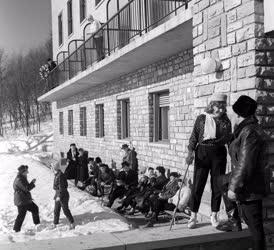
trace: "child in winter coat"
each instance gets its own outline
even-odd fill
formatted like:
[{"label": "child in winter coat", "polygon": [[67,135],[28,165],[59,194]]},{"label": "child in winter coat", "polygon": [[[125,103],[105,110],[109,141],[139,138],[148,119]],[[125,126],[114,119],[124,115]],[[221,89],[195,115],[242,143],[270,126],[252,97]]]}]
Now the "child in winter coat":
[{"label": "child in winter coat", "polygon": [[36,179],[34,179],[29,183],[27,179],[28,170],[28,166],[24,165],[21,165],[18,169],[18,173],[15,179],[13,184],[14,192],[14,203],[17,207],[18,209],[18,213],[13,229],[15,232],[19,232],[24,221],[27,211],[30,211],[32,214],[33,221],[35,225],[36,225],[40,224],[39,211],[38,206],[33,202],[30,191],[35,187],[35,185]]},{"label": "child in winter coat", "polygon": [[53,225],[54,229],[58,223],[59,224],[60,213],[61,207],[63,211],[68,220],[69,220],[70,224],[69,228],[74,230],[75,226],[74,223],[74,219],[68,206],[69,204],[69,194],[67,189],[68,187],[67,179],[64,173],[61,171],[59,162],[57,162],[53,167],[53,168],[55,172],[55,176],[54,180],[53,189],[55,190],[55,194],[54,198],[55,202],[54,213],[54,227]]}]

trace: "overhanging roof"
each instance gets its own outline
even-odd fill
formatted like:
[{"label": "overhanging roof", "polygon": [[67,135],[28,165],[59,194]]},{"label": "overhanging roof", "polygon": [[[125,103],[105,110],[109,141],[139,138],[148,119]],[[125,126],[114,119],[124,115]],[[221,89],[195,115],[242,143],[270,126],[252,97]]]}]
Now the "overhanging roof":
[{"label": "overhanging roof", "polygon": [[116,51],[101,61],[94,64],[83,72],[79,72],[76,76],[48,92],[38,98],[38,102],[51,102],[64,99],[99,84],[107,82],[134,71],[140,68],[175,54],[185,49],[193,47],[192,28],[192,8],[181,10],[182,13],[179,14],[145,34],[139,37],[137,37],[126,46]]}]

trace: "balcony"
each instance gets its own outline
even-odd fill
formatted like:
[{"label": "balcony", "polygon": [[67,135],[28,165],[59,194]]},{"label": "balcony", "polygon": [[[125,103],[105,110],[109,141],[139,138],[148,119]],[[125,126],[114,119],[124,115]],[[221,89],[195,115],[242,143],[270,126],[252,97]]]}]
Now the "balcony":
[{"label": "balcony", "polygon": [[[58,54],[57,59],[58,65],[50,74],[47,80],[47,86],[46,93],[37,99],[41,102],[51,102],[66,98],[91,87],[114,79],[152,63],[160,60],[188,48],[192,48],[192,21],[191,0],[130,0],[127,4],[117,11],[117,13],[113,16],[92,36],[88,33],[89,25],[84,29],[84,40],[72,40],[68,46],[68,50]],[[103,48],[99,52],[96,48],[96,39],[99,33],[103,34]]]}]

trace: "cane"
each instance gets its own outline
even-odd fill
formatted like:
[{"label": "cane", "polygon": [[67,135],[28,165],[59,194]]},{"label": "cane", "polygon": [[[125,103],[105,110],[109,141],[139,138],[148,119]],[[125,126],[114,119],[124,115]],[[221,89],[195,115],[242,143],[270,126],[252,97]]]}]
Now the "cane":
[{"label": "cane", "polygon": [[182,188],[185,181],[188,170],[190,165],[188,164],[184,174],[184,176],[182,180],[182,185],[180,187],[178,196],[178,200],[175,208],[173,212],[172,219],[171,221],[169,230],[171,231],[173,225],[175,221],[176,215],[177,210],[179,205],[181,193]]}]

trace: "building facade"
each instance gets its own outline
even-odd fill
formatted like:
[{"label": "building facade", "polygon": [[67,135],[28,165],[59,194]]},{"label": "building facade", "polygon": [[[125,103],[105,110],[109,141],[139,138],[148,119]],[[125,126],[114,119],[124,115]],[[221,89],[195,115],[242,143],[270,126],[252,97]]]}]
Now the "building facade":
[{"label": "building facade", "polygon": [[[195,118],[206,106],[211,95],[216,91],[228,94],[228,113],[231,114],[231,106],[240,95],[246,94],[257,100],[259,104],[257,116],[271,138],[269,150],[270,162],[274,160],[274,58],[274,39],[271,35],[274,29],[269,13],[269,8],[273,9],[272,1],[252,0],[191,0],[185,1],[163,0],[132,0],[128,1],[106,0],[97,1],[61,0],[52,0],[53,53],[58,65],[53,78],[55,87],[40,97],[39,101],[51,102],[54,127],[54,150],[64,156],[71,142],[88,150],[90,156],[100,156],[107,164],[114,160],[119,165],[121,161],[121,144],[130,143],[137,150],[140,168],[162,165],[172,170],[177,169],[181,171],[185,169],[184,159],[187,153],[187,145]],[[100,61],[96,56],[96,50],[92,35],[88,35],[89,25],[85,17],[91,14],[102,23],[103,40],[105,57]],[[265,216],[274,219],[274,208],[268,204]],[[221,70],[215,71],[214,64],[217,60],[222,64]],[[205,194],[204,203],[209,202]],[[207,191],[211,192],[208,184]]]}]

